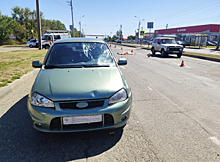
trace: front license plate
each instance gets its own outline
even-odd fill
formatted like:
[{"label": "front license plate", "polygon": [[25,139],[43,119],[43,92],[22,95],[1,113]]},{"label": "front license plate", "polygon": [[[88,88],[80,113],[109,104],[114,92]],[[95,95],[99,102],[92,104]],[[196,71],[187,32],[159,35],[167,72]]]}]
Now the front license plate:
[{"label": "front license plate", "polygon": [[173,53],[179,53],[179,51],[173,51]]},{"label": "front license plate", "polygon": [[101,122],[102,120],[102,115],[86,115],[88,116],[83,116],[67,117],[63,117],[63,123],[64,125],[77,124],[83,124],[92,123]]}]

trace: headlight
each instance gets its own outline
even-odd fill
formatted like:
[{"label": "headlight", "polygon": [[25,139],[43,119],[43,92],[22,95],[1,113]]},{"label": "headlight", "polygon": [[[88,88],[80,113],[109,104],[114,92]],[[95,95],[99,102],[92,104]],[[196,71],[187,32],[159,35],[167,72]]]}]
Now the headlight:
[{"label": "headlight", "polygon": [[184,49],[180,48],[180,52],[181,51]]},{"label": "headlight", "polygon": [[50,100],[36,93],[33,93],[32,97],[31,98],[31,104],[35,106],[44,107],[54,107],[54,103]]},{"label": "headlight", "polygon": [[109,104],[111,104],[123,101],[127,99],[127,93],[125,89],[121,89],[121,90],[117,92],[112,96],[109,98]]}]

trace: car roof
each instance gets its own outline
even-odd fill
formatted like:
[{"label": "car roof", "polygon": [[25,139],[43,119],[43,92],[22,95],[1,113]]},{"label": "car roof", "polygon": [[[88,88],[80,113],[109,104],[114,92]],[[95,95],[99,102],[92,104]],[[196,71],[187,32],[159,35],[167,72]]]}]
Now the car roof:
[{"label": "car roof", "polygon": [[54,44],[61,43],[77,42],[95,42],[100,43],[104,43],[106,42],[100,39],[92,38],[68,38],[66,39],[62,39],[54,42]]}]

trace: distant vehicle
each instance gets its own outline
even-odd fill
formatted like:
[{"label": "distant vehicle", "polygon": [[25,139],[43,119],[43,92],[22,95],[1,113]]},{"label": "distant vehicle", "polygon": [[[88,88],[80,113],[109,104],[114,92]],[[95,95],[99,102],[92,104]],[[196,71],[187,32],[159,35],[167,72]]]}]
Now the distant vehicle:
[{"label": "distant vehicle", "polygon": [[116,40],[116,43],[121,43],[121,40],[117,39],[119,40]]},{"label": "distant vehicle", "polygon": [[[46,30],[46,35],[45,33],[42,37],[41,43],[42,41],[42,48],[49,49],[49,48],[53,43],[54,42],[60,39],[71,38],[70,31],[68,30]],[[38,42],[37,45],[38,47]]]},{"label": "distant vehicle", "polygon": [[36,38],[34,39],[30,39],[30,41],[28,42],[26,42],[26,46],[32,48],[32,47],[36,47],[36,45],[38,41]]},{"label": "distant vehicle", "polygon": [[165,57],[169,55],[170,54],[177,54],[177,56],[179,59],[182,55],[183,50],[183,46],[176,43],[175,38],[173,37],[164,37],[160,36],[162,37],[157,37],[153,40],[152,45],[151,51],[154,56],[156,52],[160,52],[162,57]]},{"label": "distant vehicle", "polygon": [[185,49],[185,45],[186,46],[184,42],[180,41],[176,41],[177,44],[182,45]]},{"label": "distant vehicle", "polygon": [[28,111],[32,120],[33,126],[37,130],[45,132],[68,132],[89,131],[103,129],[108,129],[123,128],[129,119],[132,105],[132,92],[125,78],[120,70],[119,65],[127,65],[127,59],[123,58],[116,59],[106,43],[101,40],[93,38],[72,38],[70,39],[65,39],[54,42],[51,48],[46,55],[42,65],[39,60],[32,62],[32,66],[40,69],[29,95],[27,102]]}]

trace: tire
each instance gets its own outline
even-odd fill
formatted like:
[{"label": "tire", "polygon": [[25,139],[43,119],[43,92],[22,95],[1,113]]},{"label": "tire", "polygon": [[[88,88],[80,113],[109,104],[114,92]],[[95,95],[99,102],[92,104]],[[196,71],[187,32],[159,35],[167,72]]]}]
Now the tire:
[{"label": "tire", "polygon": [[29,45],[30,48],[34,48],[33,47],[32,43],[31,45]]},{"label": "tire", "polygon": [[163,48],[161,51],[161,55],[162,57],[166,57],[167,55],[165,51],[164,50]]},{"label": "tire", "polygon": [[50,47],[51,46],[47,45],[46,44],[45,49],[49,49]]},{"label": "tire", "polygon": [[183,53],[180,53],[176,55],[178,56],[176,57],[181,58],[182,54]]},{"label": "tire", "polygon": [[151,51],[152,51],[152,55],[156,55],[154,54],[156,53],[154,48],[152,48]]}]

